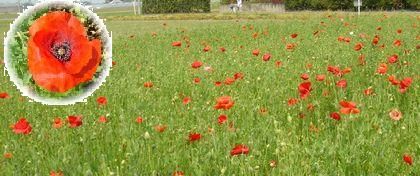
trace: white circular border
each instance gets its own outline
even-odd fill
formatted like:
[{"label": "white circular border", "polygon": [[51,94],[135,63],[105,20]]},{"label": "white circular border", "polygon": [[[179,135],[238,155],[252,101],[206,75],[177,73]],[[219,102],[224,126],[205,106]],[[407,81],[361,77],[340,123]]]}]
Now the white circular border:
[{"label": "white circular border", "polygon": [[[112,64],[112,36],[110,36],[102,20],[94,13],[87,8],[77,3],[72,0],[47,0],[32,6],[28,7],[24,12],[19,14],[18,18],[14,20],[12,24],[10,24],[10,28],[4,41],[4,52],[5,66],[11,80],[15,85],[19,89],[23,96],[26,96],[35,101],[47,105],[69,105],[74,104],[78,102],[87,102],[86,98],[87,98],[106,81],[105,79],[109,74]],[[56,5],[60,5],[75,7],[80,9],[82,13],[86,14],[93,19],[94,23],[98,26],[101,31],[101,42],[103,46],[103,59],[101,62],[102,70],[99,75],[97,79],[90,84],[83,92],[77,95],[73,96],[56,98],[51,98],[39,96],[37,93],[28,86],[23,84],[23,81],[17,76],[16,72],[11,63],[11,59],[13,59],[9,53],[9,43],[13,37],[16,32],[16,28],[20,25],[23,20],[39,10],[53,6],[58,6]]]}]

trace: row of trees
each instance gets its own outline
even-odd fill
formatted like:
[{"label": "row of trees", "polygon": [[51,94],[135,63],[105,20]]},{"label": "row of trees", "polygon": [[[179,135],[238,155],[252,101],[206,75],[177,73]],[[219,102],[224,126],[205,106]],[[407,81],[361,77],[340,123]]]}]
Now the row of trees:
[{"label": "row of trees", "polygon": [[[291,10],[346,10],[354,8],[353,0],[284,0],[286,9]],[[362,0],[362,9],[379,10],[392,10],[407,9],[420,10],[420,0]]]},{"label": "row of trees", "polygon": [[210,4],[210,0],[142,0],[142,12],[146,14],[165,13],[189,13],[206,12],[210,12],[211,8]]},{"label": "row of trees", "polygon": [[[244,3],[285,3],[286,9],[289,10],[349,10],[354,8],[353,0],[243,0]],[[420,0],[362,0],[362,9],[379,10],[390,10],[407,9],[420,10]],[[236,3],[236,0],[221,0],[221,4],[227,4]]]}]

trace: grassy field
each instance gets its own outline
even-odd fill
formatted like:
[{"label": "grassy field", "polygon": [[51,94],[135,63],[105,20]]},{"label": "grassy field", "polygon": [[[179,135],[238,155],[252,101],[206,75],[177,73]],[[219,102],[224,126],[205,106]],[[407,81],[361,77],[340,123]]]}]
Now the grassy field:
[{"label": "grassy field", "polygon": [[[349,13],[321,12],[274,14],[267,18],[246,18],[255,14],[227,17],[223,20],[194,20],[195,13],[189,20],[170,20],[183,15],[161,16],[156,20],[147,16],[107,16],[106,24],[113,37],[113,59],[116,64],[112,69],[106,83],[90,97],[86,103],[79,103],[73,106],[47,106],[28,101],[27,97],[22,97],[7,75],[0,75],[0,93],[5,92],[10,96],[0,100],[0,175],[45,175],[60,171],[66,175],[170,175],[182,172],[186,175],[418,175],[420,171],[418,163],[420,156],[419,72],[420,18],[419,13],[366,13],[359,17]],[[33,127],[29,135],[14,134],[12,127],[21,117],[25,117]],[[220,96],[230,96],[234,104],[229,110],[214,109]],[[351,101],[356,103],[359,113],[347,114],[339,103],[343,101]],[[71,115],[82,115],[83,125],[71,129],[66,118]],[[248,154],[231,155],[231,151],[238,144],[244,144],[249,150]],[[10,21],[0,21],[0,32],[7,32]],[[402,113],[402,119],[390,118],[390,112],[396,109]],[[311,88],[298,92],[299,84],[311,81]],[[387,73],[378,74],[380,63],[387,63]],[[393,86],[388,79],[392,75],[403,82]],[[54,121],[59,116],[64,124],[59,128],[54,128]],[[107,99],[106,105],[99,105],[96,99],[102,96]],[[227,121],[220,125],[218,117],[223,114],[227,116]],[[201,138],[192,142],[189,135],[199,133]],[[194,61],[201,61],[202,67],[191,68]],[[377,46],[371,43],[376,34],[380,38]],[[334,119],[329,115],[337,111],[341,119]],[[394,54],[399,56],[395,63],[389,59]],[[343,89],[339,86],[343,79],[348,83]],[[107,122],[101,123],[99,116],[106,116]],[[181,47],[171,46],[177,41],[181,42]],[[154,83],[152,88],[144,85],[148,82]],[[358,42],[364,45],[356,52]],[[138,123],[137,117],[142,117],[142,123]],[[408,157],[412,157],[413,163],[409,164]],[[0,65],[0,72],[4,71],[4,65]],[[290,100],[298,100],[293,106]],[[226,52],[219,51],[222,46]]]}]

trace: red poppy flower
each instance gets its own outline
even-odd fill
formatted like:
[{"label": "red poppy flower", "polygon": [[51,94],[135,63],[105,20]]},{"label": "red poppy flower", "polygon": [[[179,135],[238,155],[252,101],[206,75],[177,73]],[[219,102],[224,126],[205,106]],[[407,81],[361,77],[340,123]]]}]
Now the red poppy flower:
[{"label": "red poppy flower", "polygon": [[9,94],[5,92],[1,92],[3,93],[0,93],[0,99],[2,99],[9,98]]},{"label": "red poppy flower", "polygon": [[300,84],[298,88],[300,94],[300,98],[303,99],[307,98],[310,94],[311,89],[312,91],[311,86],[311,82],[304,82]]},{"label": "red poppy flower", "polygon": [[98,122],[102,123],[106,123],[108,120],[105,116],[101,116],[98,118]]},{"label": "red poppy flower", "polygon": [[334,112],[330,114],[330,117],[335,120],[339,121],[341,118],[340,114],[336,112]]},{"label": "red poppy flower", "polygon": [[342,101],[339,103],[342,108],[340,110],[341,113],[344,114],[357,114],[361,111],[356,107],[356,103],[349,101]]},{"label": "red poppy flower", "polygon": [[276,67],[278,68],[282,66],[282,62],[280,61],[276,61],[275,64]]},{"label": "red poppy flower", "polygon": [[154,127],[156,131],[161,133],[165,131],[167,127],[166,125],[157,125]]},{"label": "red poppy flower", "polygon": [[355,52],[356,51],[360,51],[363,47],[363,44],[361,43],[357,43],[354,47]]},{"label": "red poppy flower", "polygon": [[69,13],[61,11],[50,12],[36,20],[29,29],[28,54],[28,66],[34,80],[37,85],[49,91],[62,93],[67,91],[84,82],[91,81],[101,60],[101,41],[97,39],[89,41],[86,34],[83,24],[74,16]]},{"label": "red poppy flower", "polygon": [[373,93],[373,89],[370,87],[368,88],[363,91],[365,95],[372,95]]},{"label": "red poppy flower", "polygon": [[340,80],[336,83],[336,86],[342,88],[346,88],[347,86],[347,81],[344,79]]},{"label": "red poppy flower", "polygon": [[240,72],[238,72],[234,74],[234,78],[235,80],[242,79],[244,78],[244,74]]},{"label": "red poppy flower", "polygon": [[11,159],[13,156],[13,154],[9,152],[6,153],[2,156],[6,159]]},{"label": "red poppy flower", "polygon": [[73,116],[68,116],[67,121],[68,119],[69,126],[70,128],[74,128],[78,127],[82,125],[82,117],[80,116],[75,116],[71,115]]},{"label": "red poppy flower", "polygon": [[258,56],[260,52],[259,49],[256,49],[252,51],[252,53],[254,56]]},{"label": "red poppy flower", "polygon": [[218,49],[222,52],[225,52],[227,50],[223,47],[222,47]]},{"label": "red poppy flower", "polygon": [[218,119],[218,123],[221,124],[225,123],[227,120],[227,116],[223,114],[219,116]]},{"label": "red poppy flower", "polygon": [[377,73],[381,74],[385,74],[387,71],[387,69],[388,67],[386,63],[381,63],[377,69]]},{"label": "red poppy flower", "polygon": [[308,80],[309,78],[309,74],[305,73],[301,74],[300,78],[304,80]]},{"label": "red poppy flower", "polygon": [[401,46],[401,44],[402,44],[400,40],[395,40],[393,43],[393,45],[397,47]]},{"label": "red poppy flower", "polygon": [[203,50],[205,52],[207,52],[211,50],[211,47],[210,46],[206,46]]},{"label": "red poppy flower", "polygon": [[389,57],[388,56],[388,61],[390,64],[395,63],[398,61],[398,55],[395,54],[393,55]]},{"label": "red poppy flower", "polygon": [[192,63],[191,66],[192,68],[196,69],[201,67],[202,66],[202,62],[198,61],[196,61]]},{"label": "red poppy flower", "polygon": [[61,118],[58,117],[54,119],[53,123],[52,127],[53,125],[53,128],[57,128],[55,129],[61,128],[64,123]]},{"label": "red poppy flower", "polygon": [[214,84],[216,85],[214,86],[221,86],[222,84],[222,82],[218,81],[217,80]]},{"label": "red poppy flower", "polygon": [[327,69],[327,71],[333,74],[333,75],[341,77],[342,75],[340,68],[339,68],[335,66],[328,66]]},{"label": "red poppy flower", "polygon": [[351,42],[351,38],[349,37],[345,37],[344,40],[344,42],[349,43]]},{"label": "red poppy flower", "polygon": [[388,78],[388,81],[391,82],[392,85],[399,85],[400,83],[401,82],[397,79],[396,79],[394,75],[390,75]]},{"label": "red poppy flower", "polygon": [[153,83],[149,81],[150,82],[145,82],[144,85],[145,88],[151,88],[155,85]]},{"label": "red poppy flower", "polygon": [[315,105],[311,103],[310,102],[307,106],[307,110],[312,111],[315,109]]},{"label": "red poppy flower", "polygon": [[288,103],[288,106],[292,106],[298,103],[298,99],[294,98],[290,98],[287,103]]},{"label": "red poppy flower", "polygon": [[172,46],[177,47],[181,47],[182,44],[181,41],[176,41],[172,43]]},{"label": "red poppy flower", "polygon": [[235,79],[230,77],[229,77],[225,79],[224,84],[229,85],[233,84],[235,81]]},{"label": "red poppy flower", "polygon": [[96,100],[99,105],[106,105],[107,103],[107,98],[103,96],[101,96],[96,99],[98,100]]},{"label": "red poppy flower", "polygon": [[396,109],[392,109],[389,113],[389,115],[391,119],[397,121],[401,119],[403,115],[402,114],[400,110],[399,112],[399,110],[395,108]]},{"label": "red poppy flower", "polygon": [[291,43],[287,44],[286,45],[286,49],[290,51],[291,51],[295,48],[295,44]]},{"label": "red poppy flower", "polygon": [[343,42],[344,41],[344,37],[343,36],[340,36],[336,39],[340,42]]},{"label": "red poppy flower", "polygon": [[295,33],[293,34],[291,34],[290,36],[291,38],[295,38],[299,35]]},{"label": "red poppy flower", "polygon": [[324,81],[326,77],[326,75],[322,74],[321,75],[317,75],[316,78],[317,81]]},{"label": "red poppy flower", "polygon": [[143,122],[143,118],[139,116],[139,117],[136,118],[136,122],[139,124],[141,124]]},{"label": "red poppy flower", "polygon": [[180,171],[176,171],[171,175],[174,176],[184,176],[185,175],[184,172]]},{"label": "red poppy flower", "polygon": [[402,33],[402,29],[397,29],[397,34],[401,34]]},{"label": "red poppy flower", "polygon": [[403,157],[404,162],[409,165],[412,165],[413,164],[413,160],[411,156],[407,154],[404,154]]},{"label": "red poppy flower", "polygon": [[197,77],[196,78],[195,77],[193,81],[195,81],[193,82],[197,84],[201,82],[201,79]]},{"label": "red poppy flower", "polygon": [[183,104],[185,105],[191,102],[191,98],[189,97],[185,97],[183,100]]},{"label": "red poppy flower", "polygon": [[373,46],[374,45],[377,45],[380,39],[381,38],[377,35],[376,34],[372,41]]},{"label": "red poppy flower", "polygon": [[29,135],[32,130],[32,128],[29,122],[24,118],[20,118],[18,122],[16,122],[13,126],[13,132],[16,134],[22,134]]},{"label": "red poppy flower", "polygon": [[61,171],[51,171],[50,174],[50,176],[64,176],[63,172]]},{"label": "red poppy flower", "polygon": [[217,102],[215,106],[213,107],[216,109],[220,109],[227,110],[234,106],[234,101],[232,100],[230,96],[222,96],[217,99]]},{"label": "red poppy flower", "polygon": [[237,145],[232,149],[230,153],[232,157],[233,156],[243,154],[248,154],[249,152],[249,148],[243,144],[239,144]]},{"label": "red poppy flower", "polygon": [[267,53],[263,55],[263,61],[269,61],[271,57],[271,54],[269,53]]},{"label": "red poppy flower", "polygon": [[189,141],[192,142],[200,140],[202,136],[201,135],[200,133],[190,133],[189,136]]},{"label": "red poppy flower", "polygon": [[344,75],[351,72],[351,68],[350,67],[346,67],[348,68],[343,68],[345,69],[341,70],[342,75]]},{"label": "red poppy flower", "polygon": [[412,78],[408,77],[400,81],[400,85],[399,90],[401,93],[405,93],[408,89],[409,87],[412,83]]}]

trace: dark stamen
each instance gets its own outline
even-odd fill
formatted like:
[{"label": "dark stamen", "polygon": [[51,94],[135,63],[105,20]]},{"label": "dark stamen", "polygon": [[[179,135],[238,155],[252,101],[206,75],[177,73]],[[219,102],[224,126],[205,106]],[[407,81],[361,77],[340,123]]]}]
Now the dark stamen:
[{"label": "dark stamen", "polygon": [[55,43],[51,46],[51,50],[50,52],[61,62],[68,62],[70,60],[71,54],[71,48],[69,42],[65,41],[66,42],[59,43]]}]

